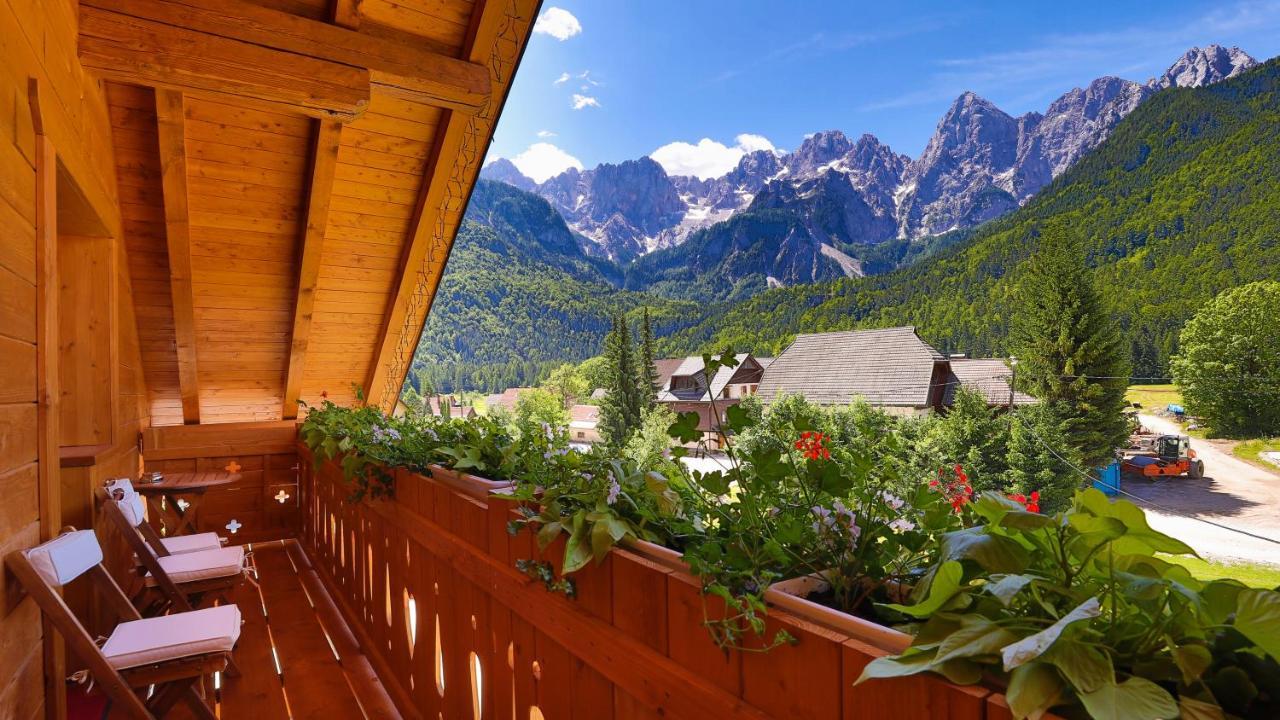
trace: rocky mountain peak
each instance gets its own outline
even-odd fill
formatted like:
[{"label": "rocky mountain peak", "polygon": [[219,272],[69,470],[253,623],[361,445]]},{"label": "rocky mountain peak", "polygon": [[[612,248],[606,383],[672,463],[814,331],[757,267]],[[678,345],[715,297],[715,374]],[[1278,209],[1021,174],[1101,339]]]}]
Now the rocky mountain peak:
[{"label": "rocky mountain peak", "polygon": [[816,133],[807,137],[796,151],[787,157],[786,164],[792,174],[803,175],[814,172],[821,167],[844,156],[854,148],[853,144],[845,134],[838,130],[831,130]]},{"label": "rocky mountain peak", "polygon": [[1233,77],[1246,70],[1257,65],[1257,61],[1238,47],[1225,48],[1214,43],[1203,48],[1196,47],[1192,48],[1170,66],[1163,75],[1147,83],[1155,89],[1163,89],[1169,87],[1198,87]]},{"label": "rocky mountain peak", "polygon": [[521,172],[513,162],[505,158],[499,158],[483,167],[480,174],[481,178],[502,182],[526,191],[533,191],[537,184]]}]

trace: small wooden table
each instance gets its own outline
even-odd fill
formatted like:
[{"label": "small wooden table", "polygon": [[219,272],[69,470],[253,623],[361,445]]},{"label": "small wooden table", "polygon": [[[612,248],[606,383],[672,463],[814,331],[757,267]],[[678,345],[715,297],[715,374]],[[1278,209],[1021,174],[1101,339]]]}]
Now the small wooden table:
[{"label": "small wooden table", "polygon": [[[198,510],[206,491],[210,488],[226,485],[240,480],[240,474],[221,471],[165,473],[162,481],[155,483],[138,482],[134,484],[137,492],[147,498],[151,516],[159,520],[168,536],[196,533]],[[185,509],[179,502],[186,503]]]}]

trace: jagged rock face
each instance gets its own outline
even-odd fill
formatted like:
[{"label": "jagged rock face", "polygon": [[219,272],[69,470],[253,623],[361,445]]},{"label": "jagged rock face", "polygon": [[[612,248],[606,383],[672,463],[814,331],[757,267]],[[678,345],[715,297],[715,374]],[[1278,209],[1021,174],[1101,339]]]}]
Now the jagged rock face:
[{"label": "jagged rock face", "polygon": [[617,164],[603,164],[592,170],[581,172],[571,169],[546,181],[535,189],[559,210],[574,229],[594,242],[584,247],[589,251],[623,262],[650,251],[649,240],[680,221],[687,209],[675,186],[660,165],[646,157]]},{"label": "jagged rock face", "polygon": [[841,131],[833,130],[813,134],[805,139],[797,150],[786,158],[785,165],[793,176],[806,176],[814,173],[824,166],[845,156],[854,148],[854,144]]},{"label": "jagged rock face", "polygon": [[911,237],[936,234],[982,222],[1018,206],[1015,197],[997,187],[997,177],[1011,170],[1017,155],[1019,122],[986,100],[969,91],[957,99],[942,119],[922,155],[907,172],[898,208],[900,234]]},{"label": "jagged rock face", "polygon": [[1215,44],[1202,48],[1191,48],[1161,76],[1150,81],[1149,85],[1156,89],[1171,87],[1198,87],[1233,77],[1258,64],[1256,60],[1237,47],[1225,48]]},{"label": "jagged rock face", "polygon": [[750,206],[750,210],[780,209],[793,211],[810,236],[820,243],[835,245],[846,243],[874,244],[895,237],[896,225],[891,206],[868,202],[868,196],[855,186],[854,179],[850,174],[832,169],[797,183],[787,182],[771,182],[760,192]]},{"label": "jagged rock face", "polygon": [[480,174],[482,178],[505,183],[525,191],[533,191],[537,185],[534,181],[521,173],[514,163],[505,158],[499,158],[483,167]]},{"label": "jagged rock face", "polygon": [[548,199],[582,237],[585,251],[624,263],[637,256],[682,244],[694,232],[718,224],[753,206],[799,212],[807,234],[819,240],[848,243],[878,242],[894,237],[917,238],[976,225],[1018,207],[1104,140],[1117,123],[1160,88],[1204,85],[1237,75],[1258,63],[1238,48],[1192,48],[1160,77],[1143,84],[1108,76],[1061,95],[1043,114],[1032,112],[1015,119],[973,92],[962,94],[941,119],[925,151],[914,162],[866,134],[853,141],[836,129],[813,134],[789,155],[762,150],[746,154],[732,171],[719,178],[670,177],[649,157],[583,172],[571,169],[536,186],[508,161],[498,160],[486,167],[482,175],[530,189]]}]

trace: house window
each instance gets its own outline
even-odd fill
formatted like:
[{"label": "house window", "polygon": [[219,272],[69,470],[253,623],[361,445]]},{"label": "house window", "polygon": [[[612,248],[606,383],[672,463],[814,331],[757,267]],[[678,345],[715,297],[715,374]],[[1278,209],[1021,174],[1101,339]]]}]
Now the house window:
[{"label": "house window", "polygon": [[730,389],[729,387],[725,387],[722,392],[722,397],[725,398],[730,398]]},{"label": "house window", "polygon": [[577,431],[577,438],[581,439],[585,438],[585,432],[581,431]]}]

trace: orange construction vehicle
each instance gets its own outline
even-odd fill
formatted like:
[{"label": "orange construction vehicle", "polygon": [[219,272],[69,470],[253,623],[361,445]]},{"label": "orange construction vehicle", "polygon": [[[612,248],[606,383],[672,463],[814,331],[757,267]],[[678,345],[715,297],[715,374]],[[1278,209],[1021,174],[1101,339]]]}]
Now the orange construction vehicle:
[{"label": "orange construction vehicle", "polygon": [[1121,470],[1124,475],[1141,476],[1153,479],[1159,477],[1184,476],[1194,479],[1202,478],[1204,474],[1203,460],[1197,458],[1194,450],[1190,448],[1189,438],[1184,435],[1162,435],[1157,437],[1150,444],[1150,448],[1135,452],[1127,452],[1121,462]]}]

